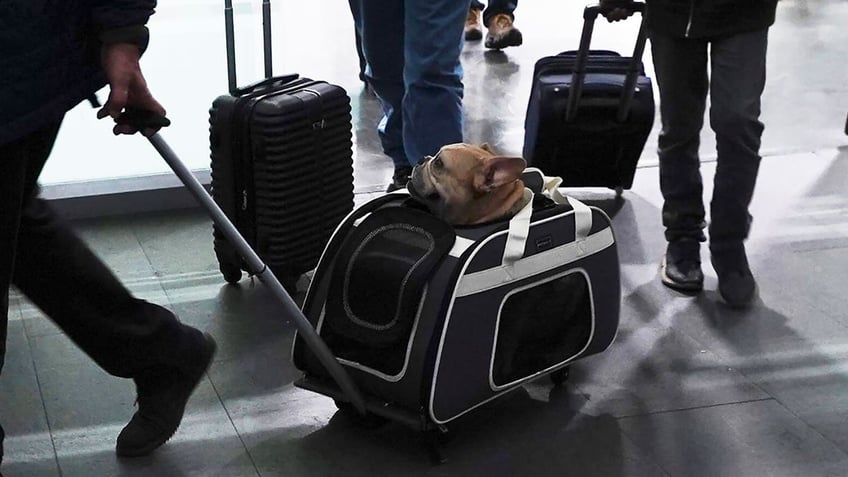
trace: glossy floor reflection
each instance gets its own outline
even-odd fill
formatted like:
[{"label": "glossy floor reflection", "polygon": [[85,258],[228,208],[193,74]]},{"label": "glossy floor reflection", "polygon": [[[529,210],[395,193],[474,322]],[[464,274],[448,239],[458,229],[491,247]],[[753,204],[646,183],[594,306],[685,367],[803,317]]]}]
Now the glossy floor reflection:
[{"label": "glossy floor reflection", "polygon": [[[617,202],[607,190],[573,190],[574,195],[602,206],[612,213],[622,267],[622,320],[617,340],[608,351],[574,365],[568,385],[557,390],[542,379],[456,421],[443,466],[432,466],[416,435],[398,425],[365,431],[338,415],[332,400],[291,386],[300,374],[291,366],[290,351],[294,330],[263,286],[245,279],[237,286],[224,285],[212,250],[210,221],[198,211],[84,221],[78,224],[86,239],[138,296],[170,307],[186,322],[212,333],[219,342],[219,354],[189,405],[185,421],[173,439],[149,458],[118,461],[113,452],[115,436],[133,413],[133,384],[104,374],[27,300],[13,293],[7,359],[0,382],[0,417],[7,432],[3,476],[392,476],[842,476],[848,474],[848,304],[845,282],[848,265],[848,139],[842,133],[848,101],[848,76],[842,47],[848,39],[848,2],[783,0],[771,40],[769,83],[764,104],[764,158],[752,210],[755,220],[748,246],[751,263],[759,282],[760,299],[749,311],[732,311],[717,303],[715,275],[704,250],[706,290],[695,298],[671,291],[659,284],[658,263],[663,250],[653,133],[632,188]],[[518,23],[525,31],[526,45],[499,53],[469,43],[464,51],[468,140],[489,142],[505,152],[520,152],[523,117],[533,64],[538,57],[572,47],[579,30],[572,1],[548,9],[536,3],[518,9]],[[358,202],[376,196],[391,174],[388,162],[380,153],[373,128],[380,109],[371,95],[359,92],[352,47],[325,50],[320,76],[339,75],[352,93],[355,108]],[[200,2],[183,1],[180,8],[218,20],[217,11]],[[703,169],[709,196],[713,170],[709,140],[705,140]],[[348,25],[344,4],[326,13],[327,25]],[[606,37],[613,49],[629,49],[628,35]],[[185,144],[206,139],[171,130]]]}]

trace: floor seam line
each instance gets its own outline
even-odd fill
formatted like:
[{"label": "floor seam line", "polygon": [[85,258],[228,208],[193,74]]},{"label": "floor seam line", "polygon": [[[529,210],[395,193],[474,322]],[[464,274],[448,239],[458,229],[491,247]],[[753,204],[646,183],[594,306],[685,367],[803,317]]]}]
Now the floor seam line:
[{"label": "floor seam line", "polygon": [[25,333],[24,333],[29,353],[34,375],[38,389],[39,396],[47,427],[49,437],[54,456],[54,460],[59,477],[63,477],[64,474],[61,467],[58,457],[54,435],[49,416],[42,386],[41,380],[39,376],[38,367],[35,361],[32,347],[29,336]]},{"label": "floor seam line", "polygon": [[209,380],[210,384],[227,416],[228,419],[232,427],[240,441],[247,456],[256,473],[257,476],[261,476],[257,465],[250,451],[237,427],[234,422],[232,417],[223,400],[213,380],[207,371],[206,375]]},{"label": "floor seam line", "polygon": [[628,415],[619,416],[615,419],[626,419],[651,416],[666,414],[670,413],[713,408],[742,404],[762,402],[772,400],[778,402],[773,396],[769,396],[769,397],[721,403],[719,403],[701,406],[696,406],[650,412]]}]

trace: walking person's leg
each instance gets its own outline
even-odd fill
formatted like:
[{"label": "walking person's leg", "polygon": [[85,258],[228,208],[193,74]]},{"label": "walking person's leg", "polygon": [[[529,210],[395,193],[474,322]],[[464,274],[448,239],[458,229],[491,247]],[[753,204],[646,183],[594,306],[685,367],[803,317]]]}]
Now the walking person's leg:
[{"label": "walking person's leg", "polygon": [[359,8],[359,0],[349,0],[349,5],[354,21],[354,33],[355,45],[359,62],[359,79],[367,84],[367,80],[365,75],[365,71],[367,63],[363,53],[361,35],[359,30],[358,23],[356,20],[360,15],[358,14]]},{"label": "walking person's leg", "polygon": [[358,5],[356,22],[362,43],[363,53],[367,62],[366,73],[367,81],[382,104],[384,115],[378,126],[378,133],[385,154],[391,158],[394,168],[393,178],[387,190],[389,192],[405,186],[412,169],[407,161],[403,133],[403,99],[405,92],[403,77],[404,71],[404,5],[402,1],[376,2],[365,0],[356,0]]},{"label": "walking person's leg", "polygon": [[426,155],[433,155],[445,144],[461,142],[463,138],[463,85],[462,80],[463,74],[460,58],[463,42],[463,25],[469,3],[449,0],[406,0],[406,20],[404,81],[406,92],[403,101],[403,137],[409,164],[415,164]]},{"label": "walking person's leg", "polygon": [[119,436],[116,450],[120,456],[146,455],[170,438],[180,424],[187,401],[211,361],[215,346],[214,341],[197,330],[181,324],[171,312],[160,306],[134,298],[92,251],[83,243],[66,222],[56,215],[46,201],[37,197],[37,179],[53,145],[58,130],[58,125],[24,152],[26,156],[25,184],[16,251],[13,264],[12,283],[50,318],[85,352],[100,366],[112,375],[134,379],[138,393],[138,410]]},{"label": "walking person's leg", "polygon": [[712,69],[710,123],[716,134],[718,158],[711,204],[709,233],[712,261],[719,279],[719,291],[724,300],[731,306],[745,306],[753,300],[756,292],[756,284],[748,264],[744,243],[749,233],[751,218],[748,208],[752,199],[760,162],[759,148],[764,127],[759,118],[761,110],[761,96],[765,86],[768,29],[714,40],[711,46],[711,65]]},{"label": "walking person's leg", "polygon": [[703,201],[703,189],[698,151],[708,88],[707,59],[707,41],[671,37],[657,32],[650,32],[652,52],[659,92],[662,128],[658,141],[658,150],[660,169],[660,187],[664,200],[662,216],[668,248],[663,259],[662,282],[668,286],[677,289],[698,291],[703,288],[703,275],[700,264],[700,242],[704,240],[705,212]]},{"label": "walking person's leg", "polygon": [[[52,143],[52,138],[58,128],[57,124],[8,144],[0,146],[0,371],[4,364],[7,334],[9,298],[9,289],[11,285],[19,233],[20,220],[26,192],[36,185],[26,183],[29,152],[34,149],[50,149],[45,143]],[[3,442],[5,433],[0,425],[0,464],[3,459]]]}]

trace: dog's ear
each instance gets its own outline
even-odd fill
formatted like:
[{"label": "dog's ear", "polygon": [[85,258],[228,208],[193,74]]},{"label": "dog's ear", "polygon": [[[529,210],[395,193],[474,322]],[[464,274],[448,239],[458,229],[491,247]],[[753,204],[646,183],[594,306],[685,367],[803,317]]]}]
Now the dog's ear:
[{"label": "dog's ear", "polygon": [[487,143],[481,143],[479,147],[484,150],[492,154],[496,154],[496,153],[492,147]]},{"label": "dog's ear", "polygon": [[494,156],[486,159],[483,169],[482,181],[478,185],[478,189],[485,192],[496,188],[520,178],[522,173],[526,167],[526,162],[522,157],[499,156]]}]

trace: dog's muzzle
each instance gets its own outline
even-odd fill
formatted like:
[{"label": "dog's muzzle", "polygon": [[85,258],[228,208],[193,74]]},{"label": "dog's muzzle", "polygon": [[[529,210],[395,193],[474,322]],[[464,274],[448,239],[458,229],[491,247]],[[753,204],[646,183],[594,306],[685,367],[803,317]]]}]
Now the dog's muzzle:
[{"label": "dog's muzzle", "polygon": [[427,160],[425,160],[414,167],[407,188],[410,193],[410,195],[422,202],[435,202],[439,200],[440,196],[434,187],[429,189],[426,187],[425,170]]}]

